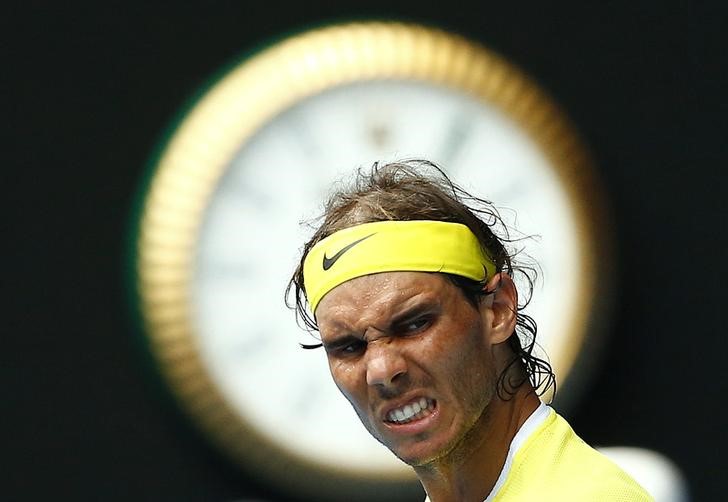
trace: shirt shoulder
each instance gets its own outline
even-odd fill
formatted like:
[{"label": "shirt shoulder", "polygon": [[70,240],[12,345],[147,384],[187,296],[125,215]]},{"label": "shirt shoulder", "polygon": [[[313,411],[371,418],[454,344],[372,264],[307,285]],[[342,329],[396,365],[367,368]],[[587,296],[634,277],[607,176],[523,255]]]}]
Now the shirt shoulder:
[{"label": "shirt shoulder", "polygon": [[600,502],[645,502],[654,500],[645,490],[625,472],[605,456],[588,445],[576,434],[567,422],[552,409],[549,415],[516,452],[509,474],[505,482],[494,498],[496,502],[524,501],[529,500],[551,501],[578,500]]}]

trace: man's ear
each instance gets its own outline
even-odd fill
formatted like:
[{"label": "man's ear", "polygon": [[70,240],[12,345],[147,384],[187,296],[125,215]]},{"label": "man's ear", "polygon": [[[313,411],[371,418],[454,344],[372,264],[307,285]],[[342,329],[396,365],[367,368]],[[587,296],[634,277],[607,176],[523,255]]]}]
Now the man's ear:
[{"label": "man's ear", "polygon": [[501,272],[490,279],[485,287],[485,291],[492,291],[491,296],[483,306],[492,310],[492,316],[483,317],[490,323],[489,336],[489,340],[491,344],[498,344],[506,341],[513,333],[516,325],[518,298],[516,287],[511,277],[507,273]]}]

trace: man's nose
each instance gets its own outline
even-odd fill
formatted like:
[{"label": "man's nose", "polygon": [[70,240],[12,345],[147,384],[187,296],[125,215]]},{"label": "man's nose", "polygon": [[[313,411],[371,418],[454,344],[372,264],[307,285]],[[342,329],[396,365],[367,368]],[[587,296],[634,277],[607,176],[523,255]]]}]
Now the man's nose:
[{"label": "man's nose", "polygon": [[406,360],[396,346],[396,344],[389,341],[381,340],[371,344],[367,352],[367,363],[366,372],[367,384],[371,386],[383,386],[388,387],[395,383],[399,377],[405,374],[407,370]]}]

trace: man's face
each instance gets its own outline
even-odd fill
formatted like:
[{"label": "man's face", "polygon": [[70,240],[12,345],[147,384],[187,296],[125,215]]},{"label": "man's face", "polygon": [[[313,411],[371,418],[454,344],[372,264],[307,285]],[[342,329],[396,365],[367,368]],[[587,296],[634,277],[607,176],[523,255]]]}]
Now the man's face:
[{"label": "man's face", "polygon": [[492,343],[488,335],[493,313],[486,303],[477,308],[466,300],[462,292],[441,274],[416,272],[390,272],[356,278],[336,287],[323,298],[315,312],[334,381],[353,406],[362,422],[372,435],[389,448],[401,459],[411,465],[424,465],[452,453],[488,422],[487,407],[494,394],[496,377]]}]

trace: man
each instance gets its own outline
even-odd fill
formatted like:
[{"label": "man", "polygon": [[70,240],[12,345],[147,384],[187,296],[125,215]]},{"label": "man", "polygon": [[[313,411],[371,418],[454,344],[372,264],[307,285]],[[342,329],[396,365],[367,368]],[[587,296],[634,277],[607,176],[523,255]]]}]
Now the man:
[{"label": "man", "polygon": [[597,501],[640,501],[652,499],[630,477],[576,436],[566,421],[538,399],[554,382],[550,365],[532,354],[536,334],[535,323],[524,314],[512,276],[520,271],[494,230],[503,226],[487,202],[471,196],[456,186],[434,164],[420,161],[376,166],[370,173],[360,173],[353,188],[333,194],[326,207],[323,223],[304,248],[301,261],[288,288],[294,288],[298,313],[310,328],[318,329],[335,383],[348,400],[369,432],[402,460],[414,468],[431,502],[500,500]]}]

